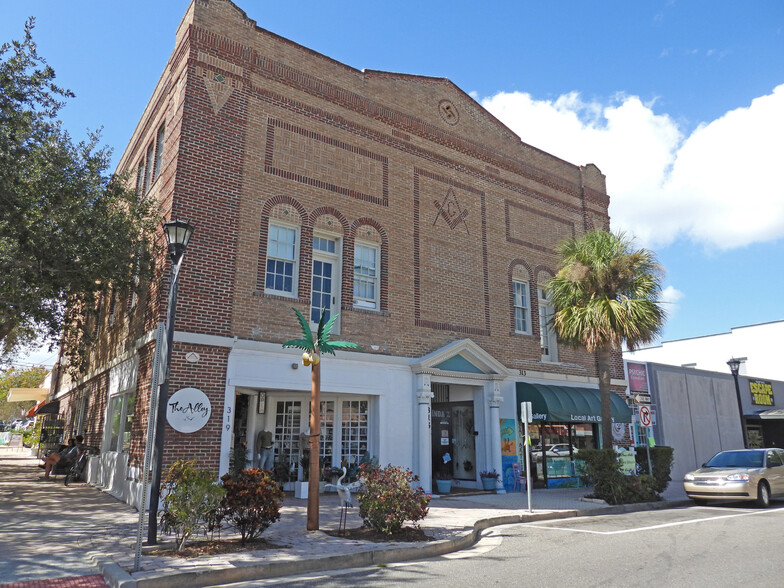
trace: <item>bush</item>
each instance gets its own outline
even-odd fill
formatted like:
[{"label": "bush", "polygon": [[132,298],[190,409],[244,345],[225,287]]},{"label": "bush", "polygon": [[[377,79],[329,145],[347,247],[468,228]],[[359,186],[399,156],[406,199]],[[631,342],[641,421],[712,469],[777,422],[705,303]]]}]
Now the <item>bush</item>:
[{"label": "bush", "polygon": [[616,452],[611,449],[608,450],[580,450],[580,457],[585,463],[584,474],[580,477],[584,483],[594,487],[593,495],[612,505],[661,500],[655,489],[656,485],[654,478],[648,475],[632,476],[624,475],[620,470],[620,464]]},{"label": "bush", "polygon": [[[655,481],[654,489],[657,493],[661,493],[665,491],[671,479],[670,475],[674,456],[674,451],[672,447],[664,446],[657,446],[649,449],[651,456],[653,477]],[[645,474],[649,472],[647,452],[644,448],[638,448],[636,459],[638,467],[638,471]]]},{"label": "bush", "polygon": [[167,533],[172,532],[176,534],[178,551],[182,551],[187,540],[200,528],[205,528],[214,517],[225,494],[225,490],[215,483],[213,472],[198,469],[196,461],[177,460],[170,468],[161,486],[165,511],[160,518],[162,530]]},{"label": "bush", "polygon": [[253,468],[239,471],[234,478],[228,473],[221,478],[226,493],[221,506],[219,521],[226,520],[228,524],[240,534],[242,543],[254,539],[280,518],[280,510],[284,496],[283,492],[268,471]]},{"label": "bush", "polygon": [[362,487],[358,494],[359,512],[364,524],[379,532],[391,535],[400,531],[405,521],[411,521],[418,528],[418,521],[424,519],[428,512],[428,505],[430,498],[421,487],[411,487],[420,479],[408,469],[391,465],[381,468],[371,462],[360,465],[360,472]]}]

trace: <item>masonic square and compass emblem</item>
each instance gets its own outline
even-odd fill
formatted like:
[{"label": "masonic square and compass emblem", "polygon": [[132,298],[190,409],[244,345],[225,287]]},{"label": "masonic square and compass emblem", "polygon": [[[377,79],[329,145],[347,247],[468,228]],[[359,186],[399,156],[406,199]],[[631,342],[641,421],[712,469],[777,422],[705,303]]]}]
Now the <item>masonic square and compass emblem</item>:
[{"label": "masonic square and compass emblem", "polygon": [[469,214],[468,210],[461,209],[453,189],[450,187],[442,202],[434,201],[434,205],[438,213],[434,221],[433,226],[435,226],[439,219],[443,218],[447,225],[453,230],[462,223],[465,228],[467,233],[470,235],[467,225],[465,221]]}]

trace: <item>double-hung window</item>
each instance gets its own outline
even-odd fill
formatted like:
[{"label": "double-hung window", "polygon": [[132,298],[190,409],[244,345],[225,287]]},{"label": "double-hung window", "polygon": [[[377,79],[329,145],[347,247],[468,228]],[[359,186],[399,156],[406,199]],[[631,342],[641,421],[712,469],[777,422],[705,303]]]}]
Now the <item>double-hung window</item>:
[{"label": "double-hung window", "polygon": [[353,305],[357,308],[378,310],[379,306],[378,300],[379,296],[378,247],[361,244],[355,244],[354,253]]},{"label": "double-hung window", "polygon": [[296,268],[298,233],[296,228],[270,223],[269,230],[265,286],[265,292],[285,296],[292,297],[296,296],[296,279],[297,275]]},{"label": "double-hung window", "polygon": [[105,450],[110,451],[127,453],[130,447],[131,431],[134,415],[136,396],[136,391],[130,391],[119,395],[113,396],[110,401],[106,437],[106,441]]},{"label": "double-hung window", "polygon": [[557,352],[556,337],[553,322],[554,307],[552,303],[548,298],[546,288],[538,288],[539,325],[540,331],[540,340],[542,360],[553,362],[557,361]]},{"label": "double-hung window", "polygon": [[515,333],[530,334],[531,330],[529,288],[528,282],[514,280],[513,285],[514,315]]}]

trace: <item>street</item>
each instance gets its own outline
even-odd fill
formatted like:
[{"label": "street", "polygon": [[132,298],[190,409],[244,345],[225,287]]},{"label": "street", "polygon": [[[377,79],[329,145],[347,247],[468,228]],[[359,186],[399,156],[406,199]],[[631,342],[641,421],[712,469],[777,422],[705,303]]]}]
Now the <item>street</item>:
[{"label": "street", "polygon": [[[305,586],[317,581],[320,586],[387,586],[413,583],[449,587],[491,585],[575,586],[677,586],[694,585],[731,586],[751,583],[766,586],[781,585],[780,562],[784,545],[780,529],[784,521],[784,504],[775,502],[770,510],[760,510],[745,504],[704,507],[691,507],[503,526],[490,529],[473,549],[430,560],[365,569],[274,580],[276,586]],[[251,584],[233,584],[233,588],[266,585],[259,581]]]}]

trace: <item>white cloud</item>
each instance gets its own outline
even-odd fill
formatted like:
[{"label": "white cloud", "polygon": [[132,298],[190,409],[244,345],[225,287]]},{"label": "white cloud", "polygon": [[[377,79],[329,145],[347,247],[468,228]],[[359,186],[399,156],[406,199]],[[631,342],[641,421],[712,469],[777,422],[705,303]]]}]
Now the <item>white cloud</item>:
[{"label": "white cloud", "polygon": [[595,163],[607,177],[613,228],[626,230],[634,234],[648,247],[663,246],[683,237],[712,248],[727,249],[784,237],[784,196],[778,174],[784,155],[781,139],[784,134],[784,85],[780,85],[770,94],[754,99],[750,106],[736,109],[709,123],[703,123],[687,137],[671,117],[653,112],[651,104],[645,104],[636,96],[618,95],[610,103],[586,102],[575,92],[563,95],[555,100],[536,100],[527,93],[501,93],[481,101],[483,105],[528,143],[569,161],[580,164]]}]

